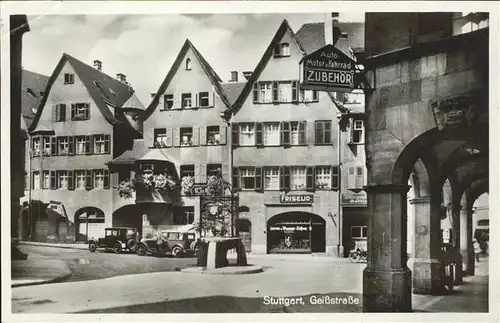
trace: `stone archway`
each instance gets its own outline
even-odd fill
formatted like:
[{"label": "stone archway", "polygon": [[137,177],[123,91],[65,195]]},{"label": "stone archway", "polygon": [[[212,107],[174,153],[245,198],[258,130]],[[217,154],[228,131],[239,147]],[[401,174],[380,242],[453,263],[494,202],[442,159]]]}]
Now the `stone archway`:
[{"label": "stone archway", "polygon": [[89,239],[98,238],[104,235],[105,221],[105,215],[103,211],[96,207],[89,206],[78,209],[75,213],[74,217],[76,228],[76,241],[82,241],[87,243]]}]

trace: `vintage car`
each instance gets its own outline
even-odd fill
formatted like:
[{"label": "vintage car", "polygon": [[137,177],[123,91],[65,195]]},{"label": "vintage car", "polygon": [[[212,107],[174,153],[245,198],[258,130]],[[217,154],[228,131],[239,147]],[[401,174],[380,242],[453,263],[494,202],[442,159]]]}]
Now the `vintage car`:
[{"label": "vintage car", "polygon": [[136,249],[138,237],[137,229],[129,227],[115,227],[113,228],[105,228],[105,236],[97,239],[93,239],[89,241],[89,251],[94,252],[98,249],[112,250],[116,253],[119,253],[125,250],[134,252]]},{"label": "vintage car", "polygon": [[198,246],[195,232],[164,231],[161,231],[157,237],[149,239],[144,238],[137,244],[136,251],[138,255],[143,256],[149,253],[158,256],[171,255],[175,257],[190,255],[194,255]]}]

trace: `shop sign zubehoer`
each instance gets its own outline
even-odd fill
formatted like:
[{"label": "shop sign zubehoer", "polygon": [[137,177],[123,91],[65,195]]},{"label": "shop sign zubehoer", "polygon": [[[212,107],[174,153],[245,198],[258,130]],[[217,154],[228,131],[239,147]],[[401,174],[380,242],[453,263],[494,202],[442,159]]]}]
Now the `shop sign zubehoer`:
[{"label": "shop sign zubehoer", "polygon": [[301,62],[301,88],[306,89],[339,92],[351,92],[355,87],[355,73],[356,65],[355,61],[343,53],[338,49],[332,45],[328,45],[304,57]]}]

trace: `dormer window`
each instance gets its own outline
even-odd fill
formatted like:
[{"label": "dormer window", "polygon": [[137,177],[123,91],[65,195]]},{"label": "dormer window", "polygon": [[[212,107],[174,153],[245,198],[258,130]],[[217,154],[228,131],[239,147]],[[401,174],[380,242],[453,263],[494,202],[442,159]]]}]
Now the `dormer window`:
[{"label": "dormer window", "polygon": [[64,84],[74,84],[74,74],[72,73],[65,73],[64,76]]},{"label": "dormer window", "polygon": [[191,59],[189,58],[187,58],[185,62],[185,69],[187,70],[191,70]]},{"label": "dormer window", "polygon": [[274,57],[286,57],[290,56],[290,48],[289,43],[283,42],[284,43],[277,44],[274,49]]}]

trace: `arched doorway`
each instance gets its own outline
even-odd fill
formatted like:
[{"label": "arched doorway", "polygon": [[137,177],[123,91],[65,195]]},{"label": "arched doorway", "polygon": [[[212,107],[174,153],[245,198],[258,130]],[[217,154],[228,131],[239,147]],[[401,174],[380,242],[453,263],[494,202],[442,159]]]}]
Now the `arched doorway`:
[{"label": "arched doorway", "polygon": [[325,252],[326,248],[326,221],[321,217],[313,213],[301,212],[285,212],[274,216],[267,221],[267,253],[302,253]]},{"label": "arched doorway", "polygon": [[239,218],[236,222],[236,226],[237,230],[239,233],[239,235],[242,239],[245,249],[246,252],[251,252],[251,221],[247,219]]},{"label": "arched doorway", "polygon": [[76,226],[76,240],[81,241],[88,242],[89,239],[101,237],[104,233],[105,223],[105,216],[104,212],[100,209],[96,207],[85,207],[80,209],[76,212],[74,217]]}]

